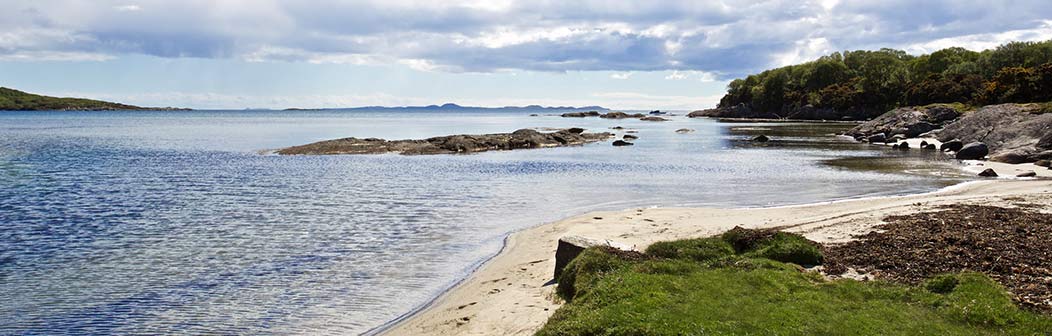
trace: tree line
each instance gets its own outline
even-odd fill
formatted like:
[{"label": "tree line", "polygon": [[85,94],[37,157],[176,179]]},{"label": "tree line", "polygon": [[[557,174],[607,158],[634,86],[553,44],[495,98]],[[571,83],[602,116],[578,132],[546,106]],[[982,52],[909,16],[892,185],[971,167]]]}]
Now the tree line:
[{"label": "tree line", "polygon": [[771,112],[792,111],[809,105],[816,108],[829,108],[840,111],[859,109],[882,112],[898,106],[921,105],[936,103],[962,103],[972,105],[982,105],[1002,103],[1044,102],[1052,100],[1052,40],[1040,42],[1010,42],[988,50],[977,52],[957,47],[946,48],[929,54],[914,56],[900,50],[888,49],[837,52],[810,62],[773,69],[730,81],[727,94],[720,100],[719,107],[729,107],[744,104],[754,109]]}]

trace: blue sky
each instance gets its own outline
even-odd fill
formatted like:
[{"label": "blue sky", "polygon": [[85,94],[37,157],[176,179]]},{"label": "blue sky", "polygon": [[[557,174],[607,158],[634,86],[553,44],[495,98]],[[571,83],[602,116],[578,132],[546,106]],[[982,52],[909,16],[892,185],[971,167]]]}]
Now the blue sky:
[{"label": "blue sky", "polygon": [[715,106],[729,79],[771,67],[801,62],[839,50],[891,47],[918,54],[956,45],[979,51],[1012,40],[1046,40],[1052,38],[1052,2],[1048,1],[687,1],[405,1],[336,1],[221,0],[147,1],[0,0],[0,85],[50,95],[94,97],[140,105],[206,108],[263,108],[441,104],[446,102],[485,106],[526,105],[599,105],[623,109],[694,109]]}]

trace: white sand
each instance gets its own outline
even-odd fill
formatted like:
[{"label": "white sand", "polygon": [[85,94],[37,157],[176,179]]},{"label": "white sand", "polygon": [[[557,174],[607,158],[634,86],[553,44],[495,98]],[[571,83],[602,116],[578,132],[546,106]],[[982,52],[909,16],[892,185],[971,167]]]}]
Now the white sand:
[{"label": "white sand", "polygon": [[1019,202],[1044,204],[1045,211],[1052,210],[1052,180],[1008,180],[1000,179],[967,183],[932,193],[908,196],[862,199],[785,207],[744,209],[678,208],[635,209],[613,212],[595,212],[528,229],[512,235],[503,251],[458,286],[439,298],[424,310],[397,324],[385,333],[391,335],[529,335],[539,329],[561,304],[554,293],[555,285],[551,285],[557,239],[567,235],[577,235],[594,239],[605,239],[641,250],[653,242],[714,235],[737,226],[752,228],[782,228],[821,242],[842,242],[879,224],[884,216],[910,213],[948,204],[981,204],[1010,206]]},{"label": "white sand", "polygon": [[[1052,177],[1052,171],[1047,167],[1038,166],[1032,163],[1022,164],[1009,164],[997,162],[974,160],[966,160],[964,161],[966,171],[976,174],[988,168],[992,168],[999,175],[998,179],[1021,179],[1016,177],[1020,174],[1032,171],[1036,173],[1038,177]],[[925,141],[936,145],[937,148],[942,143],[933,138],[913,138],[894,143],[888,143],[887,146],[892,146],[904,142],[910,143],[910,151],[921,151],[920,147],[920,143]],[[952,153],[946,153],[947,156],[952,157]],[[1022,178],[1025,179],[1034,179],[1032,178]]]}]

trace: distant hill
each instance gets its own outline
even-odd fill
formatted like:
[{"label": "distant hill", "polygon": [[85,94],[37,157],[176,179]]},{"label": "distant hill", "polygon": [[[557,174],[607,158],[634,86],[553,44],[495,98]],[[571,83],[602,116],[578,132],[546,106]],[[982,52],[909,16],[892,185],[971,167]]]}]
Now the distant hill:
[{"label": "distant hill", "polygon": [[447,103],[442,105],[412,106],[391,107],[387,106],[373,106],[346,108],[331,108],[311,109],[293,108],[285,109],[286,111],[309,110],[382,110],[407,111],[498,111],[521,112],[532,112],[579,111],[606,111],[610,109],[599,106],[593,106],[577,107],[567,106],[549,107],[537,105],[519,106],[491,107],[481,107],[463,106],[451,103]]},{"label": "distant hill", "polygon": [[0,110],[28,110],[32,111],[51,110],[98,111],[105,110],[177,110],[172,108],[147,108],[130,105],[87,99],[77,98],[62,98],[46,96],[28,93],[21,91],[4,87],[0,87]]}]

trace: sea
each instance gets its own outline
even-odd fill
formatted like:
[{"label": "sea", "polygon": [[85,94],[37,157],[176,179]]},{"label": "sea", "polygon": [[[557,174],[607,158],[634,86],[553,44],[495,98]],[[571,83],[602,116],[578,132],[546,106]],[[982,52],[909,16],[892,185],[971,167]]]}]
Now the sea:
[{"label": "sea", "polygon": [[[762,207],[927,192],[970,180],[955,162],[938,153],[861,144],[835,134],[852,126],[844,123],[735,122],[671,115],[666,122],[559,117],[558,113],[492,110],[356,110],[272,111],[262,110],[206,111],[0,112],[0,335],[310,334],[323,335],[370,333],[429,302],[499,251],[506,236],[519,230],[591,211],[651,207]],[[444,135],[509,132],[523,128],[547,130],[579,126],[591,132],[636,132],[635,146],[615,147],[606,142],[570,147],[450,155],[406,156],[400,155],[282,156],[271,153],[278,148],[343,137],[411,139]],[[749,140],[762,133],[773,140],[764,144]]]}]

